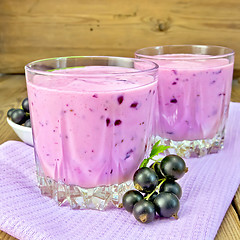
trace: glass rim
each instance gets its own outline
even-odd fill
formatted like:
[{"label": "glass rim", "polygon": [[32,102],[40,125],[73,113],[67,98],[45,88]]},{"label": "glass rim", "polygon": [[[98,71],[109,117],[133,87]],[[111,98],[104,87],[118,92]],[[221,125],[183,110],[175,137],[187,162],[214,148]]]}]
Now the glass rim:
[{"label": "glass rim", "polygon": [[[154,71],[158,69],[160,67],[156,63],[150,60],[133,58],[126,57],[106,56],[66,56],[64,57],[57,57],[41,59],[33,61],[25,65],[25,71],[41,75],[62,76],[91,76],[111,76],[127,74],[127,75],[143,73]],[[84,73],[61,73],[52,71],[48,71],[40,70],[32,68],[32,65],[36,63],[40,63],[46,61],[53,60],[70,59],[74,59],[72,58],[79,59],[83,58],[82,59],[86,58],[93,59],[117,59],[128,60],[134,62],[140,62],[147,63],[152,65],[152,67],[148,69],[138,70],[126,72],[102,73],[90,73],[92,74]],[[111,65],[91,65],[94,66],[113,66]],[[61,68],[57,69],[55,70],[60,70]],[[73,67],[68,67],[71,68],[75,68]],[[116,67],[118,67],[117,64]]]},{"label": "glass rim", "polygon": [[[224,58],[232,56],[234,56],[235,53],[233,49],[227,47],[215,45],[195,45],[187,44],[185,45],[163,45],[148,47],[142,48],[135,51],[135,56],[138,57],[146,58],[150,60],[152,59],[157,60],[174,60],[176,59],[181,61],[182,60],[200,60],[213,59]],[[191,47],[206,48],[206,47],[210,48],[214,48],[225,49],[229,51],[229,53],[217,55],[209,55],[205,57],[195,57],[191,56],[187,57],[179,57],[175,58],[175,57],[170,58],[168,57],[164,57],[164,54],[161,54],[156,57],[155,55],[151,55],[141,54],[140,52],[144,50],[153,49],[160,49],[165,47],[187,47]],[[183,53],[176,53],[179,54],[185,54]],[[185,53],[188,54],[192,54],[190,53]],[[202,54],[197,54],[200,55]]]}]

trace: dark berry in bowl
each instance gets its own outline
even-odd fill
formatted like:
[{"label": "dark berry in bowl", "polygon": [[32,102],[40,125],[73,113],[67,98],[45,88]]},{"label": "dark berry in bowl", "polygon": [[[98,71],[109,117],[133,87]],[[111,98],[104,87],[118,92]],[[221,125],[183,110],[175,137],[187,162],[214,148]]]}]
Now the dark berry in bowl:
[{"label": "dark berry in bowl", "polygon": [[8,110],[7,115],[8,118],[11,118],[12,114],[15,109],[16,108],[12,108]]},{"label": "dark berry in bowl", "polygon": [[20,124],[23,124],[26,120],[26,115],[24,111],[25,110],[20,109],[16,109],[12,112],[11,119],[14,123],[22,125]]},{"label": "dark berry in bowl", "polygon": [[128,212],[132,212],[133,210],[134,205],[138,202],[143,199],[143,198],[142,194],[138,191],[134,190],[129,190],[131,191],[126,192],[123,196],[122,202],[124,207]]},{"label": "dark berry in bowl", "polygon": [[31,129],[31,120],[29,119],[27,119],[24,124],[25,127],[30,127]]},{"label": "dark berry in bowl", "polygon": [[155,189],[158,184],[158,179],[157,175],[154,171],[154,170],[147,167],[145,167],[138,169],[135,173],[133,179],[134,183],[134,187],[138,190],[142,192],[147,193],[151,192]]},{"label": "dark berry in bowl", "polygon": [[153,221],[155,217],[156,213],[154,204],[150,201],[143,199],[142,199],[134,205],[133,212],[134,217],[140,222],[143,223],[148,223]]},{"label": "dark berry in bowl", "polygon": [[22,102],[22,107],[25,112],[29,112],[29,103],[28,98],[25,98]]}]

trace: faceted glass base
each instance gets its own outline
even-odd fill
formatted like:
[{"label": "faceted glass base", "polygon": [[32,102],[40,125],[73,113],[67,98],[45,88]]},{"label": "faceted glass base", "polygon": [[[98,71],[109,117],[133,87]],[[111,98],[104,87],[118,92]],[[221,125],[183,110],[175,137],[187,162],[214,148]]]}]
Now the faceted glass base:
[{"label": "faceted glass base", "polygon": [[125,182],[120,184],[116,184],[108,186],[101,186],[93,188],[82,188],[78,186],[74,185],[68,185],[61,182],[57,182],[49,178],[37,175],[38,185],[40,189],[42,194],[49,197],[53,199],[57,202],[59,206],[69,206],[73,209],[92,209],[103,210],[109,207],[113,206],[120,207],[120,203],[122,202],[122,197],[125,192],[133,188],[133,184],[132,181]]},{"label": "faceted glass base", "polygon": [[188,141],[190,140],[176,141],[162,138],[158,136],[154,138],[154,142],[156,142],[160,140],[160,145],[172,146],[171,147],[171,148],[165,151],[165,155],[172,154],[176,154],[182,157],[187,158],[198,157],[202,157],[208,154],[216,153],[222,149],[224,144],[224,132],[221,134],[217,134],[214,138],[210,139],[198,140]]}]

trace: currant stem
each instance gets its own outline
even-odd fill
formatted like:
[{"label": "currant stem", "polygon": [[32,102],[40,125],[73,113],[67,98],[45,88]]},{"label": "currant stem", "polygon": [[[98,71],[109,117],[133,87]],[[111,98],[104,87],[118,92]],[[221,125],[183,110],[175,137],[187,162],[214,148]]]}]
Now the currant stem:
[{"label": "currant stem", "polygon": [[158,163],[156,162],[161,162],[161,161],[163,158],[156,159],[158,160],[151,158],[153,157],[149,157],[149,160],[153,160],[155,163],[154,164]]},{"label": "currant stem", "polygon": [[164,178],[159,184],[156,188],[155,191],[157,189],[158,194],[159,193],[161,185],[168,179]]},{"label": "currant stem", "polygon": [[153,194],[156,190],[158,193],[159,193],[161,185],[166,181],[166,178],[162,179],[159,180],[162,180],[152,192],[148,194],[145,198],[146,200],[150,200],[149,199]]}]

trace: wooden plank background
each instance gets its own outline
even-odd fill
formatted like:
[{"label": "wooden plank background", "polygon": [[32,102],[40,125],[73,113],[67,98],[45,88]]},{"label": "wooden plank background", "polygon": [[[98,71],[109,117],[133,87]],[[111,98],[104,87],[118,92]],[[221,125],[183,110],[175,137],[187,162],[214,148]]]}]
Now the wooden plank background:
[{"label": "wooden plank background", "polygon": [[25,64],[31,61],[48,57],[75,55],[101,55],[134,56],[135,50],[143,47],[170,44],[201,44],[220,45],[232,48],[236,51],[235,72],[235,77],[240,75],[240,0],[234,0],[121,0],[51,0],[0,0],[0,73],[23,73]]}]

